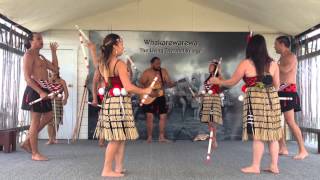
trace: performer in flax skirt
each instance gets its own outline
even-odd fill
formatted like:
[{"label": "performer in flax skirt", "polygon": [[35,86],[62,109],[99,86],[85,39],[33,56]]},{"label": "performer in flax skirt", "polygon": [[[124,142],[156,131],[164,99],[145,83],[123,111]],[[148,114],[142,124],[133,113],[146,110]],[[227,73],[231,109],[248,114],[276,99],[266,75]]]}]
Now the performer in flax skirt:
[{"label": "performer in flax skirt", "polygon": [[202,91],[203,95],[202,100],[202,105],[200,115],[200,121],[203,123],[208,123],[209,129],[213,131],[212,145],[215,149],[218,146],[216,138],[216,124],[222,125],[221,102],[220,95],[219,97],[220,90],[219,85],[215,84],[211,85],[208,84],[209,79],[214,76],[215,72],[216,72],[216,68],[218,68],[218,70],[215,76],[219,78],[221,78],[221,73],[218,67],[219,66],[219,62],[217,60],[213,60],[210,64],[209,66],[209,70],[210,76],[205,80],[204,85],[204,90]]},{"label": "performer in flax skirt", "polygon": [[52,144],[57,144],[58,142],[58,140],[56,138],[57,131],[59,130],[59,126],[63,124],[63,106],[66,105],[67,101],[69,95],[66,83],[60,76],[59,72],[56,73],[52,72],[52,76],[50,80],[50,83],[57,87],[62,87],[61,96],[59,95],[53,98],[51,101],[53,109],[53,116],[54,116],[51,122],[50,124],[49,122],[47,129],[48,129],[48,133],[49,139],[47,143],[45,143],[49,145]]},{"label": "performer in flax skirt", "polygon": [[[98,104],[101,104],[102,100],[103,102],[105,92],[105,88],[106,84],[105,84],[103,76],[98,72],[100,71],[95,71],[92,84],[92,95],[93,99],[91,104],[97,107]],[[127,70],[129,74],[129,77],[131,80],[132,74],[131,64],[130,61],[127,61]],[[100,147],[104,147],[104,143],[105,141],[101,135],[98,143]],[[99,107],[99,112],[101,108]]]},{"label": "performer in flax skirt", "polygon": [[211,78],[208,82],[229,87],[236,85],[243,77],[247,87],[243,106],[243,131],[242,138],[245,142],[251,135],[253,139],[253,158],[252,163],[250,166],[240,169],[244,173],[260,173],[260,164],[264,149],[264,142],[269,143],[269,150],[271,157],[271,162],[266,171],[273,173],[279,173],[278,164],[278,157],[279,147],[278,140],[280,140],[282,136],[281,123],[280,116],[281,112],[279,99],[277,91],[279,87],[279,68],[276,62],[271,59],[268,54],[264,37],[260,35],[254,35],[247,45],[246,54],[246,58],[240,63],[230,80],[221,80],[217,78]]},{"label": "performer in flax skirt", "polygon": [[[124,50],[123,41],[117,34],[109,34],[104,39],[101,48],[101,58],[97,59],[95,44],[88,42],[88,46],[92,55],[96,68],[104,79],[107,89],[105,96],[103,100],[95,133],[95,136],[99,139],[104,139],[109,141],[106,149],[104,166],[101,175],[108,177],[120,177],[124,176],[123,162],[124,158],[125,144],[125,140],[134,140],[138,138],[138,133],[135,124],[132,109],[131,98],[128,93],[143,94],[151,94],[151,88],[142,89],[135,86],[130,82],[129,74],[127,70],[127,65],[122,61],[116,58],[122,54]],[[115,165],[115,169],[113,170],[112,165],[114,161]]]}]

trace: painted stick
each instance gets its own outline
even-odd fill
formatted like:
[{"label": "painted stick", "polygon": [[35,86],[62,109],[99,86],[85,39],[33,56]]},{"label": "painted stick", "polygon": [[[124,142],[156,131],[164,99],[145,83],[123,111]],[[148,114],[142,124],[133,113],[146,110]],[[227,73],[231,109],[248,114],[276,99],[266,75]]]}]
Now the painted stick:
[{"label": "painted stick", "polygon": [[[279,100],[282,101],[288,100],[289,101],[293,100],[293,98],[291,97],[279,97]],[[244,96],[242,95],[241,94],[238,98],[239,101],[243,101],[244,100]]]},{"label": "painted stick", "polygon": [[[29,103],[29,105],[32,105],[39,102],[43,100],[45,98],[39,98]],[[60,91],[58,90],[53,92],[52,91],[49,95],[48,93],[48,97],[51,97],[56,95],[59,94]]]},{"label": "painted stick", "polygon": [[80,44],[81,48],[84,58],[86,67],[88,68],[86,69],[89,69],[89,65],[87,53],[85,49],[84,41],[83,40],[83,35],[82,37],[81,33],[79,33],[79,40],[81,44],[81,46]]},{"label": "painted stick", "polygon": [[79,32],[85,39],[87,41],[89,41],[89,39],[85,33],[84,33],[82,29],[79,29],[81,28],[77,25],[75,25],[76,28]]},{"label": "painted stick", "polygon": [[54,97],[53,100],[54,108],[53,106],[54,114],[54,124],[56,136],[57,136],[57,130],[58,132],[57,125],[58,127],[57,122],[57,118],[56,105],[56,101]]},{"label": "painted stick", "polygon": [[[103,108],[102,107],[102,105],[98,104],[97,103],[97,107]],[[92,105],[92,102],[88,102],[89,105]]]},{"label": "painted stick", "polygon": [[212,127],[210,127],[210,133],[209,140],[208,149],[206,157],[206,161],[209,162],[211,158],[212,148],[213,134],[214,128]]},{"label": "painted stick", "polygon": [[221,64],[222,58],[221,56],[218,62],[217,66],[214,73],[214,77],[217,75],[218,71],[218,66]]},{"label": "painted stick", "polygon": [[294,99],[291,97],[279,97],[280,102],[281,101],[288,100],[290,101]]}]

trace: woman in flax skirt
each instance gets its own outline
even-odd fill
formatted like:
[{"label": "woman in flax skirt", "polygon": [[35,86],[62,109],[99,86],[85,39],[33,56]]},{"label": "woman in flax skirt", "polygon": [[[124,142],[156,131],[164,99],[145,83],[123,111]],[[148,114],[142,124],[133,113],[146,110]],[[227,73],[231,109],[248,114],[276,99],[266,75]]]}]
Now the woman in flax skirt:
[{"label": "woman in flax skirt", "polygon": [[271,157],[271,162],[266,171],[277,174],[279,173],[278,164],[278,158],[279,146],[278,141],[282,136],[280,114],[281,114],[279,100],[277,92],[279,85],[279,69],[277,63],[270,58],[268,54],[264,37],[260,35],[255,35],[250,40],[246,49],[246,59],[241,61],[230,80],[221,80],[217,78],[211,78],[210,83],[218,84],[222,86],[230,87],[236,85],[243,77],[243,79],[247,86],[243,107],[243,131],[242,138],[245,142],[251,136],[253,139],[253,156],[252,163],[250,166],[240,169],[244,173],[260,173],[260,164],[264,150],[264,142],[269,143],[269,150]]},{"label": "woman in flax skirt", "polygon": [[[218,145],[216,137],[216,128],[217,124],[222,125],[223,123],[222,119],[221,106],[221,100],[219,95],[220,91],[220,87],[216,84],[210,85],[208,83],[209,79],[214,76],[219,78],[219,79],[223,78],[221,76],[221,69],[219,66],[219,61],[215,60],[213,60],[209,65],[209,71],[210,75],[209,76],[204,82],[204,93],[202,98],[202,102],[200,116],[200,121],[203,123],[208,123],[209,131],[213,130],[212,144],[213,148],[217,148]],[[216,70],[218,67],[217,74],[215,74]]]},{"label": "woman in flax skirt", "polygon": [[[95,72],[99,72],[104,79],[107,89],[102,104],[97,125],[95,132],[95,136],[99,139],[105,139],[108,143],[105,154],[105,160],[103,169],[101,175],[107,177],[120,177],[124,176],[123,164],[125,148],[125,140],[134,140],[138,138],[138,133],[136,128],[132,111],[131,97],[130,97],[129,93],[140,94],[151,94],[151,88],[142,89],[135,86],[131,83],[127,69],[127,65],[122,61],[117,58],[122,54],[124,50],[123,41],[120,36],[113,34],[108,34],[104,39],[101,48],[101,54],[100,58],[97,58],[96,51],[96,47],[93,43],[88,42],[88,46],[93,59],[94,64],[96,68]],[[112,165],[114,161],[115,167],[113,170]]]}]

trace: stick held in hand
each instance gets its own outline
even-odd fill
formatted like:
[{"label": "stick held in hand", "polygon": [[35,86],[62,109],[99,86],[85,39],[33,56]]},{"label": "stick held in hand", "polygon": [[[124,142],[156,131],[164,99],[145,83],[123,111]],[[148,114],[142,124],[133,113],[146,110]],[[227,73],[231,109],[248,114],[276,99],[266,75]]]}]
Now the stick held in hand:
[{"label": "stick held in hand", "polygon": [[79,29],[81,28],[77,25],[75,25],[76,28],[79,32],[84,38],[86,41],[89,41],[89,39],[86,34],[81,30],[83,29]]},{"label": "stick held in hand", "polygon": [[[39,102],[43,100],[45,98],[39,98],[29,103],[29,105],[32,105]],[[55,95],[59,94],[60,91],[58,90],[56,91],[55,91],[49,94],[48,97],[51,97]]]},{"label": "stick held in hand", "polygon": [[[149,96],[147,93],[146,95],[144,95],[142,100],[141,101],[140,106],[142,106],[143,105],[145,101]],[[154,87],[155,83],[158,79],[158,77],[155,77],[152,82],[150,86],[152,89]]]}]

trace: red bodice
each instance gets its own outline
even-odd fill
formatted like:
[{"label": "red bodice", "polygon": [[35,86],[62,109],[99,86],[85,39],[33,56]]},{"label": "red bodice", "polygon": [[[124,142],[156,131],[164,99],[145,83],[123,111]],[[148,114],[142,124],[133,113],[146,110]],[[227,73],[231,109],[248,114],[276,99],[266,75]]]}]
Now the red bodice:
[{"label": "red bodice", "polygon": [[213,84],[210,88],[210,91],[211,89],[213,93],[211,94],[216,94],[220,93],[220,89],[219,85],[214,84],[214,86]]},{"label": "red bodice", "polygon": [[106,83],[106,87],[111,88],[123,88],[123,86],[119,76],[115,76],[113,77],[109,77],[109,82],[104,82]]},{"label": "red bodice", "polygon": [[256,85],[258,79],[257,76],[253,76],[255,77],[243,77],[243,81],[245,82],[247,88],[248,87],[252,87]]}]

